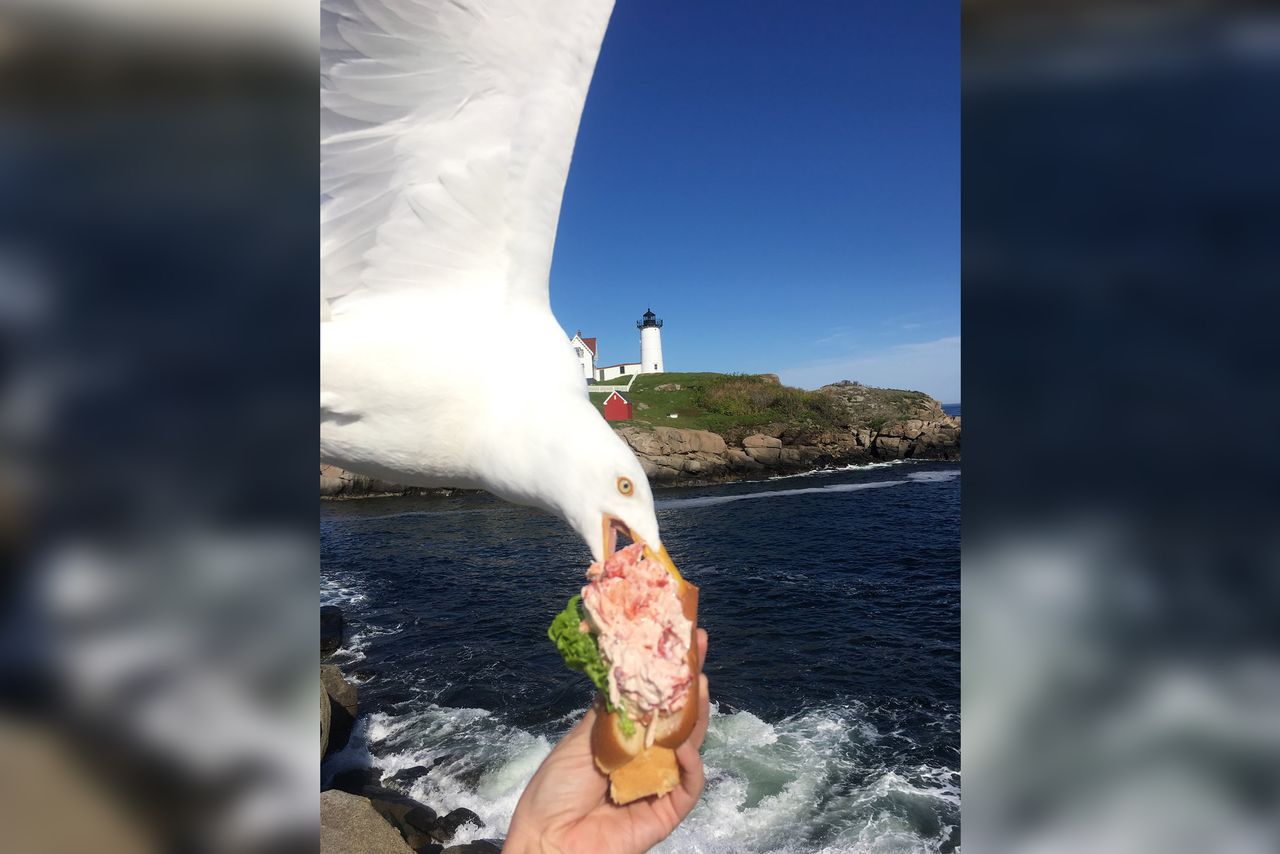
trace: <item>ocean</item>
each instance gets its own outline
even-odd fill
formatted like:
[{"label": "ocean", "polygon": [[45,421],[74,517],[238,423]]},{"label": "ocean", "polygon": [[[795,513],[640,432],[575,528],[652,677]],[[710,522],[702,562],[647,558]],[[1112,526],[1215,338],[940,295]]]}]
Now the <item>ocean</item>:
[{"label": "ocean", "polygon": [[[714,704],[704,754],[708,785],[696,810],[656,852],[951,852],[959,847],[960,467],[956,463],[900,462],[725,485],[657,490],[657,509],[664,541],[683,574],[701,587],[699,621],[710,637],[706,668]],[[461,830],[458,840],[502,837],[523,786],[554,743],[588,707],[592,689],[583,675],[566,670],[544,631],[581,583],[590,554],[564,523],[548,515],[477,494],[321,503],[322,603],[342,606],[348,619],[348,642],[333,658],[359,685],[362,716],[350,746],[324,764],[324,775],[370,764],[388,773],[418,765],[435,766],[412,784],[410,794],[439,811],[462,806],[477,812],[486,826]]]}]

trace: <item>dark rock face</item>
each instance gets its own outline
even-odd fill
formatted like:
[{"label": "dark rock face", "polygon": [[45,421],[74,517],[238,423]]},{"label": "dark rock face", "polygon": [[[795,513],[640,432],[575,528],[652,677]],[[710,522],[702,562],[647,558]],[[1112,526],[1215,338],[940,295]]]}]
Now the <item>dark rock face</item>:
[{"label": "dark rock face", "polygon": [[431,808],[395,791],[379,787],[369,787],[363,793],[370,801],[373,807],[390,825],[396,829],[409,847],[416,850],[434,844],[438,838],[433,834],[438,824],[436,813]]},{"label": "dark rock face", "polygon": [[430,769],[428,766],[418,765],[402,769],[391,776],[387,781],[407,788],[411,786],[419,779],[429,773]]},{"label": "dark rock face", "polygon": [[337,667],[332,665],[321,665],[321,684],[330,701],[328,733],[324,749],[329,753],[336,752],[346,746],[353,728],[358,708],[357,699],[357,689],[345,680]]},{"label": "dark rock face", "polygon": [[362,794],[365,788],[379,785],[381,774],[374,768],[362,768],[346,771],[335,775],[330,782],[330,788],[344,791],[355,794]]},{"label": "dark rock face", "polygon": [[373,807],[368,799],[337,790],[327,790],[320,795],[320,849],[323,854],[410,854],[413,850]]},{"label": "dark rock face", "polygon": [[336,606],[322,606],[320,610],[320,633],[321,657],[325,658],[332,654],[343,644],[345,628],[344,617],[342,610]]},{"label": "dark rock face", "polygon": [[453,810],[445,816],[438,819],[432,832],[433,837],[441,842],[447,842],[461,826],[468,823],[480,827],[482,823],[477,815],[471,810],[464,808],[458,808]]}]

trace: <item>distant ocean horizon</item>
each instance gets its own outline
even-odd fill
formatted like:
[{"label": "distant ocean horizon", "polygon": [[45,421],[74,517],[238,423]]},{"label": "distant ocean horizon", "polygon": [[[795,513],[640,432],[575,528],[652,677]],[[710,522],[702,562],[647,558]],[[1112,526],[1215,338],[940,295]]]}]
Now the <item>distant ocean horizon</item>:
[{"label": "distant ocean horizon", "polygon": [[945,414],[955,417],[961,417],[961,403],[951,403],[949,404],[941,404],[941,407]]}]

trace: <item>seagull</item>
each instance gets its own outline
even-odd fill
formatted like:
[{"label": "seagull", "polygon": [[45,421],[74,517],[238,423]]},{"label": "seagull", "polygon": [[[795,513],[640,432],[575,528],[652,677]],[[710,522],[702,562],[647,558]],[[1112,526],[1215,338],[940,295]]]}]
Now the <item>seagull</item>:
[{"label": "seagull", "polygon": [[636,457],[593,407],[567,337],[550,309],[549,274],[562,197],[584,103],[614,0],[322,0],[321,56],[321,461],[409,486],[475,488],[559,515],[582,537],[597,562],[614,553],[621,537],[640,543],[680,578],[660,539],[650,486]]}]

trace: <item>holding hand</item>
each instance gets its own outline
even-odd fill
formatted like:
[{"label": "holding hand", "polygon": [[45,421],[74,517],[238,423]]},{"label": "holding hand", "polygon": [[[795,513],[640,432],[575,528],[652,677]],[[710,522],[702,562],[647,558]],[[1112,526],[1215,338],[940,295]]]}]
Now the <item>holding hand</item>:
[{"label": "holding hand", "polygon": [[[694,807],[705,785],[700,751],[710,717],[707,676],[699,675],[700,682],[698,719],[688,739],[675,752],[682,772],[679,787],[659,798],[647,798],[618,807],[608,798],[609,778],[596,767],[592,753],[591,732],[597,712],[594,706],[548,755],[524,791],[513,816],[504,851],[518,853],[542,851],[632,854],[645,851],[668,836]],[[706,657],[707,637],[706,630],[697,629],[699,674]]]}]

